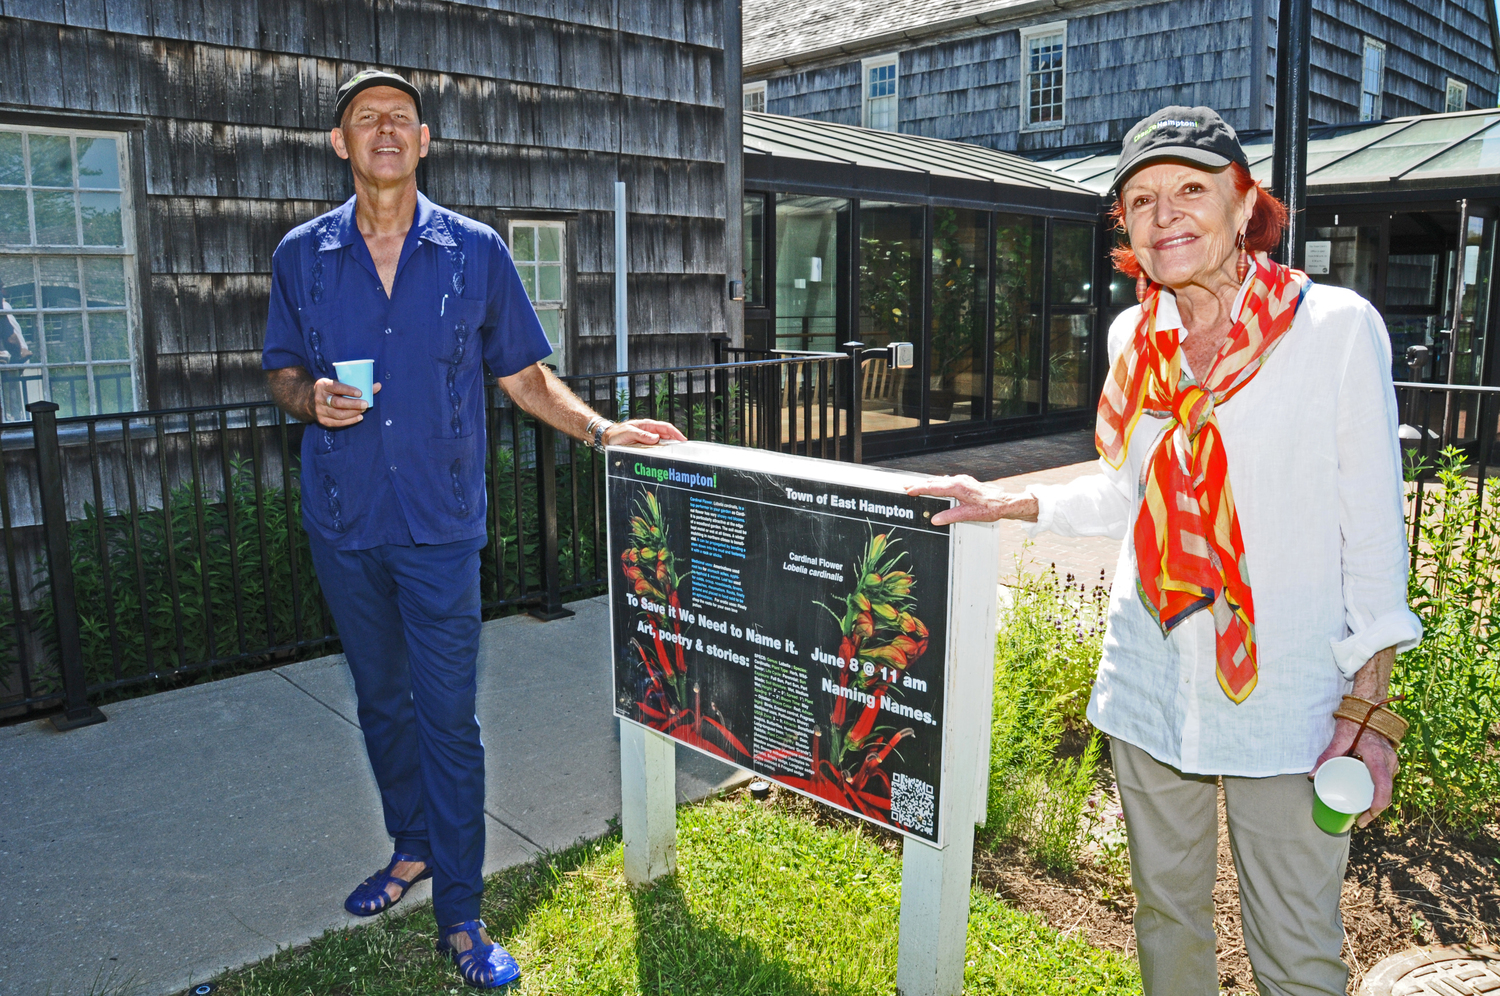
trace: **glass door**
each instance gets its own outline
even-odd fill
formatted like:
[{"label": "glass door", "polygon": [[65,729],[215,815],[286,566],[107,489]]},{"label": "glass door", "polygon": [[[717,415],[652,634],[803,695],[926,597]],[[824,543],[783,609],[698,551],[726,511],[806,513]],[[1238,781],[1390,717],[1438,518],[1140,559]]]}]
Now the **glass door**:
[{"label": "glass door", "polygon": [[777,197],[775,215],[775,349],[834,351],[838,346],[839,229],[847,229],[850,207],[848,199],[794,195]]},{"label": "glass door", "polygon": [[[916,205],[861,200],[859,207],[857,337],[869,347],[880,347],[894,341],[920,343],[925,207]],[[921,374],[919,369],[893,369],[884,358],[865,359],[861,424],[865,432],[917,427],[921,419]]]}]

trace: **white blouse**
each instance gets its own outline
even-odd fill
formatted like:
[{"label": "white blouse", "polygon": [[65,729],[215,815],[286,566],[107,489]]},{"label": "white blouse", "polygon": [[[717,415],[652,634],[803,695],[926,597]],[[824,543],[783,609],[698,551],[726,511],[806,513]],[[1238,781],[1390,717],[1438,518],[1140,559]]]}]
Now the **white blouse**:
[{"label": "white blouse", "polygon": [[[1062,485],[1032,485],[1040,519],[1029,531],[1123,539],[1111,595],[1103,653],[1086,715],[1097,728],[1184,772],[1258,777],[1307,771],[1332,738],[1334,709],[1367,659],[1386,647],[1408,650],[1421,640],[1421,623],[1407,605],[1408,550],[1404,523],[1402,475],[1388,335],[1381,317],[1367,301],[1348,290],[1314,284],[1307,292],[1291,327],[1250,382],[1217,411],[1254,599],[1259,683],[1244,702],[1236,706],[1215,680],[1215,632],[1210,609],[1196,612],[1165,637],[1136,592],[1137,564],[1130,536],[1139,508],[1141,471],[1170,421],[1144,415],[1136,422],[1124,465]],[[1141,313],[1138,305],[1118,317],[1109,331],[1110,362],[1130,345]],[[1163,290],[1157,314],[1160,327],[1180,322],[1174,294]]]}]

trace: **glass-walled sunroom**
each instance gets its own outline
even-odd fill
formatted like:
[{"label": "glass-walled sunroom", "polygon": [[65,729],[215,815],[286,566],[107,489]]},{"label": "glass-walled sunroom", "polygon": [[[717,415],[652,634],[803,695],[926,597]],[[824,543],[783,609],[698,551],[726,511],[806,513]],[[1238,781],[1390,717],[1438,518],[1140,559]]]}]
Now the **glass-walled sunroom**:
[{"label": "glass-walled sunroom", "polygon": [[881,356],[863,360],[862,424],[869,452],[896,451],[910,441],[929,448],[978,437],[1015,435],[1031,422],[1041,429],[1082,424],[1095,401],[1099,315],[1095,286],[1101,272],[1097,222],[1081,218],[906,202],[893,198],[824,197],[753,189],[744,196],[745,344],[751,350],[838,350],[851,339],[873,348],[906,341],[915,344],[915,367],[897,370]]}]

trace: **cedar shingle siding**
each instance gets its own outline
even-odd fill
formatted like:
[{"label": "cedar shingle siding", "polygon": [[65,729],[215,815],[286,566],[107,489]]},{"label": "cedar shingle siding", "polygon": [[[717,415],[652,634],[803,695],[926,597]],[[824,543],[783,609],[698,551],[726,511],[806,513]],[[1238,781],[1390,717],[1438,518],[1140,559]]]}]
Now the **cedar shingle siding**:
[{"label": "cedar shingle siding", "polygon": [[[745,81],[767,81],[767,112],[852,124],[860,122],[860,57],[899,51],[899,129],[904,132],[969,142],[1007,151],[1037,151],[1121,140],[1125,128],[1162,105],[1207,103],[1242,131],[1271,127],[1274,112],[1276,0],[1170,0],[1160,3],[1082,2],[1016,16],[1016,2],[961,3],[956,0],[897,0],[884,6],[844,0],[801,6],[749,0],[745,4]],[[1384,117],[1442,111],[1447,77],[1468,83],[1470,106],[1495,105],[1498,75],[1488,0],[1314,0],[1311,95],[1313,124],[1358,121],[1363,36],[1386,42]],[[1039,131],[1021,131],[1021,27],[1055,21],[1067,21],[1065,128]]]},{"label": "cedar shingle siding", "polygon": [[638,366],[707,357],[705,333],[730,331],[724,247],[739,240],[738,93],[725,108],[726,78],[738,75],[737,41],[731,67],[725,67],[726,4],[718,0],[624,0],[618,3],[503,1],[486,6],[430,0],[69,0],[0,0],[0,122],[43,125],[48,114],[76,116],[76,126],[129,131],[144,205],[136,203],[141,236],[145,401],[154,408],[265,397],[259,363],[273,250],[287,229],[339,203],[352,193],[347,167],[327,146],[334,91],[357,68],[374,65],[402,71],[421,89],[434,142],[418,181],[432,199],[500,228],[513,218],[567,219],[574,274],[570,307],[570,363],[575,370],[613,369],[613,181],[629,184],[632,360]]}]

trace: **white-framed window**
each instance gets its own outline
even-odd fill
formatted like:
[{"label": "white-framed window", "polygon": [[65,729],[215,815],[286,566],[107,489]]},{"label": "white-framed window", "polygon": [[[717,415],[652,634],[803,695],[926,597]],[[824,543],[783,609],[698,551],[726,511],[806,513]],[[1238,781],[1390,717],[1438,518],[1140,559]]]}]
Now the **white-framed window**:
[{"label": "white-framed window", "polygon": [[1448,78],[1446,84],[1445,105],[1444,109],[1445,114],[1466,111],[1467,103],[1468,85],[1452,78]]},{"label": "white-framed window", "polygon": [[115,133],[0,125],[0,406],[5,422],[29,419],[24,405],[44,399],[58,403],[60,416],[137,411],[137,353],[134,347],[139,325],[131,208],[124,135]]},{"label": "white-framed window", "polygon": [[1382,119],[1383,115],[1383,101],[1385,62],[1385,44],[1375,39],[1366,37],[1364,41],[1361,77],[1361,88],[1360,120],[1365,121]]},{"label": "white-framed window", "polygon": [[561,372],[565,372],[565,345],[567,276],[566,223],[554,221],[515,221],[510,224],[510,246],[514,262],[553,351],[543,362],[553,364]]},{"label": "white-framed window", "polygon": [[898,131],[899,72],[898,67],[898,54],[891,53],[885,55],[861,60],[862,95],[862,121],[865,127],[889,131]]},{"label": "white-framed window", "polygon": [[1040,130],[1063,127],[1065,120],[1066,21],[1060,21],[1022,28],[1020,32],[1020,53],[1022,69],[1022,108],[1021,121],[1023,130]]},{"label": "white-framed window", "polygon": [[767,85],[765,81],[760,81],[743,85],[743,110],[762,113],[766,111],[766,95]]}]

